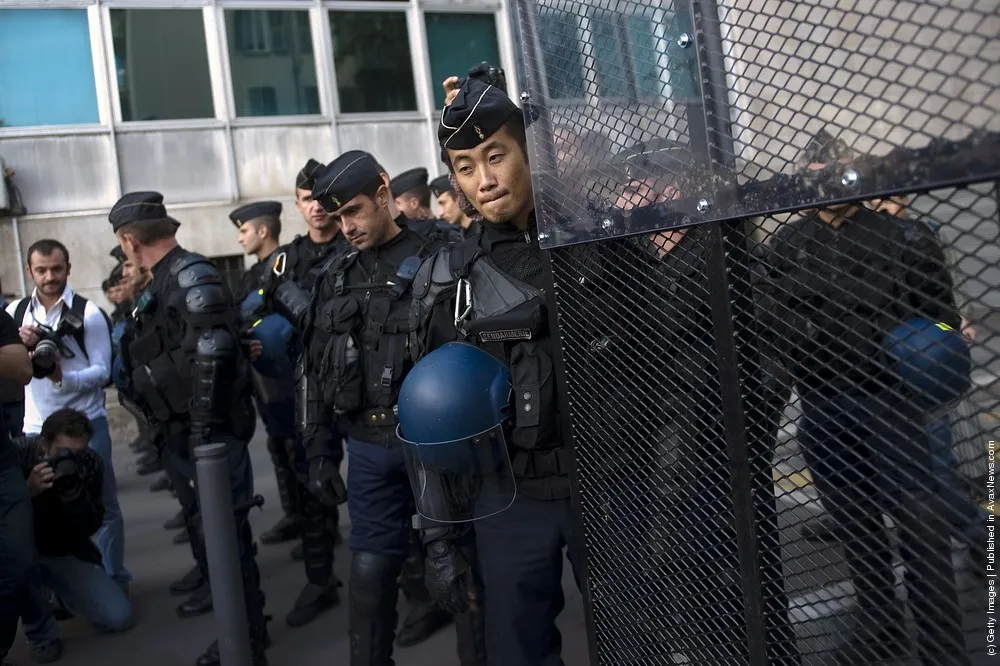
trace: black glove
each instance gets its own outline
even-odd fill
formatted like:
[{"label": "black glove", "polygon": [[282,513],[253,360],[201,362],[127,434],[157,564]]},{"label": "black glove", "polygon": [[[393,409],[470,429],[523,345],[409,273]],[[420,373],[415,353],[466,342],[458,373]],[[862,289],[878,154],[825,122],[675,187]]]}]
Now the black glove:
[{"label": "black glove", "polygon": [[469,607],[470,600],[475,589],[471,567],[465,556],[452,540],[438,540],[426,544],[425,571],[425,584],[432,598],[439,607],[448,612],[456,615],[465,612]]},{"label": "black glove", "polygon": [[336,463],[332,458],[319,457],[311,460],[309,464],[308,481],[309,489],[324,506],[332,507],[347,502],[347,489]]}]

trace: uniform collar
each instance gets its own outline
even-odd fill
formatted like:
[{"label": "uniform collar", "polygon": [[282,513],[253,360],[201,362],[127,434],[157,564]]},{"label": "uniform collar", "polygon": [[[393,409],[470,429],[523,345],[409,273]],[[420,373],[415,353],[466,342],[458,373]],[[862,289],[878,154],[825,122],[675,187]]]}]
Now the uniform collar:
[{"label": "uniform collar", "polygon": [[480,223],[483,230],[483,247],[489,252],[493,245],[511,242],[537,242],[538,238],[535,211],[531,211],[528,221],[528,226],[524,229],[520,229],[511,222],[496,224],[484,220]]},{"label": "uniform collar", "polygon": [[151,271],[154,279],[169,271],[174,259],[185,252],[183,248],[179,245],[177,245],[166,254],[152,267]]}]

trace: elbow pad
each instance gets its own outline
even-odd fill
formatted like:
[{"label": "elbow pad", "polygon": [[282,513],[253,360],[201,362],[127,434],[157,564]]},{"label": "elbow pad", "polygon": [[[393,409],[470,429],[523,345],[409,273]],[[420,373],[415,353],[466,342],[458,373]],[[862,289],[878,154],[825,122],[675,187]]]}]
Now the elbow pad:
[{"label": "elbow pad", "polygon": [[190,414],[193,430],[226,420],[236,375],[236,367],[241,350],[238,339],[229,331],[223,328],[213,328],[203,333],[197,340],[192,375],[194,381]]}]

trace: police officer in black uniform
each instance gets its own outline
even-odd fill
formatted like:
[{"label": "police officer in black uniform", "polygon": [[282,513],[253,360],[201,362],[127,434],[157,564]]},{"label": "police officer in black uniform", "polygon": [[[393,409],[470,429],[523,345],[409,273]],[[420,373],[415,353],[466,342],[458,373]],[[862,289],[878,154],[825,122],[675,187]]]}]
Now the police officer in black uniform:
[{"label": "police officer in black uniform", "polygon": [[[141,406],[162,440],[163,452],[178,484],[192,488],[196,477],[192,451],[198,445],[213,442],[227,443],[242,577],[255,666],[267,665],[264,602],[248,515],[253,485],[253,475],[247,446],[257,422],[252,402],[249,366],[241,346],[239,313],[225,282],[212,262],[179,246],[174,238],[178,223],[168,216],[161,194],[154,192],[127,193],[115,204],[108,218],[127,257],[138,267],[150,269],[153,279],[137,300],[134,318],[122,341],[122,362],[131,380],[132,398]],[[186,525],[203,578],[209,579],[197,503],[182,500]],[[216,641],[197,659],[198,666],[215,666],[221,662]]]},{"label": "police officer in black uniform", "polygon": [[[293,377],[267,377],[254,370],[255,403],[267,432],[267,449],[274,467],[283,515],[276,525],[261,535],[261,542],[267,544],[278,543],[298,537],[300,531],[298,501],[299,488],[294,469],[295,406]],[[258,317],[263,298],[259,292],[266,286],[280,238],[282,205],[278,202],[264,201],[245,205],[231,212],[229,218],[239,231],[239,241],[246,253],[256,255],[257,263],[244,272],[241,292],[235,296],[245,317],[244,325],[249,328]]]},{"label": "police officer in black uniform", "polygon": [[[524,120],[521,112],[502,91],[470,76],[443,113],[439,129],[439,140],[457,184],[485,221],[476,236],[426,262],[414,282],[414,318],[422,322],[412,350],[417,356],[458,337],[489,352],[511,370],[516,424],[507,436],[518,496],[507,510],[475,522],[477,549],[485,585],[488,663],[539,666],[560,663],[560,636],[555,622],[565,603],[561,584],[563,553],[566,547],[578,582],[583,553],[572,519],[569,476],[570,460],[562,433],[553,363],[556,347],[547,294],[551,293],[551,278],[538,246],[532,187],[527,159]],[[426,525],[423,534],[427,549],[427,585],[443,608],[459,613],[468,606],[464,591],[470,566],[456,541],[462,530],[444,524]]]},{"label": "police officer in black uniform", "polygon": [[447,244],[457,242],[462,239],[457,229],[434,215],[430,207],[431,191],[428,182],[428,170],[421,167],[408,170],[391,179],[389,186],[394,198],[395,205],[411,230],[425,237],[439,240]]},{"label": "police officer in black uniform", "polygon": [[449,175],[442,175],[431,181],[430,186],[432,194],[437,200],[441,213],[442,219],[452,225],[461,229],[463,241],[478,233],[479,222],[473,219],[463,208],[463,200],[467,206],[467,201],[462,196],[461,200],[455,191]]},{"label": "police officer in black uniform", "polygon": [[[668,663],[711,661],[739,663],[747,660],[736,534],[730,517],[734,514],[722,406],[704,397],[720,394],[720,384],[705,251],[708,230],[704,227],[690,227],[601,242],[599,262],[591,262],[594,306],[587,331],[589,354],[586,366],[575,371],[593,374],[585,382],[608,387],[602,413],[594,416],[609,441],[642,442],[631,454],[608,463],[608,476],[629,479],[631,487],[653,489],[660,499],[637,506],[629,494],[608,498],[608,516],[636,540],[625,549],[620,566],[643,577],[637,583],[662,604],[663,641],[673,653]],[[694,170],[688,149],[668,140],[656,139],[635,145],[616,156],[623,183],[615,207],[624,211],[680,199]],[[706,645],[702,638],[722,628],[729,633],[726,640]],[[638,318],[628,312],[640,302],[650,315]],[[649,419],[622,419],[626,413],[651,415]],[[656,553],[663,564],[649,564],[650,553]],[[615,287],[630,285],[627,300]]]},{"label": "police officer in black uniform", "polygon": [[391,196],[376,159],[363,151],[349,151],[332,162],[318,179],[312,194],[334,217],[353,248],[325,270],[311,307],[308,296],[282,284],[274,299],[291,320],[304,323],[310,329],[306,353],[314,396],[322,400],[328,414],[310,408],[306,412],[321,423],[328,422],[330,411],[348,422],[348,447],[351,457],[346,487],[339,473],[339,442],[314,438],[309,442],[310,489],[330,505],[348,498],[351,521],[349,543],[353,554],[351,566],[349,624],[352,666],[390,666],[392,658],[400,568],[409,550],[413,499],[399,442],[395,435],[395,402],[398,389],[409,368],[410,284],[422,258],[442,246],[395,223],[389,204]]},{"label": "police officer in black uniform", "polygon": [[[310,622],[327,609],[339,603],[338,582],[333,573],[334,549],[339,540],[339,512],[336,503],[324,504],[306,488],[309,481],[309,462],[306,454],[313,440],[332,442],[331,447],[340,449],[342,440],[341,427],[334,418],[321,419],[310,416],[310,410],[315,408],[315,391],[311,391],[307,357],[300,354],[299,365],[295,372],[296,436],[293,461],[296,474],[302,531],[302,556],[308,581],[285,620],[291,627],[298,627]],[[303,294],[310,295],[329,262],[346,250],[347,244],[333,219],[312,196],[312,187],[325,167],[311,158],[296,176],[296,205],[309,228],[308,235],[297,237],[290,243],[277,249],[266,278],[264,312],[273,311],[280,307],[275,301],[276,290],[283,284],[295,285]],[[299,320],[286,316],[302,337],[307,333]]]},{"label": "police officer in black uniform", "polygon": [[[835,205],[809,211],[779,228],[762,258],[759,288],[766,318],[761,333],[792,378],[802,402],[799,437],[815,483],[835,525],[845,532],[844,548],[857,596],[855,633],[838,656],[841,664],[867,664],[903,658],[912,642],[906,631],[905,610],[894,592],[893,547],[884,528],[882,513],[889,514],[897,525],[906,572],[907,600],[919,632],[916,650],[923,664],[969,665],[952,557],[950,489],[932,471],[936,465],[928,430],[932,410],[923,409],[897,382],[882,347],[887,335],[902,324],[921,319],[958,330],[961,323],[942,249],[930,226],[868,209],[859,202]],[[840,170],[852,159],[816,145],[805,157],[802,174],[819,173],[832,157]]]}]

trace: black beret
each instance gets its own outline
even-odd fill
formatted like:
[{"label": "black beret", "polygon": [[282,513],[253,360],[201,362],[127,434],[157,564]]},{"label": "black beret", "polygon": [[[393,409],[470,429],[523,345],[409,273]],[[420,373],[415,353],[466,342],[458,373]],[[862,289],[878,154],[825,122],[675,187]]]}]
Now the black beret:
[{"label": "black beret", "polygon": [[365,151],[353,150],[341,155],[328,165],[317,180],[312,190],[312,197],[319,202],[327,212],[334,212],[358,195],[373,181],[381,178],[381,168],[373,156]]},{"label": "black beret", "polygon": [[180,226],[179,222],[168,216],[163,201],[163,195],[157,192],[134,192],[126,194],[117,201],[108,216],[114,231],[127,224],[135,222],[163,220],[169,220],[176,226]]},{"label": "black beret", "polygon": [[229,216],[231,220],[238,229],[245,223],[256,218],[268,216],[273,217],[279,217],[282,211],[282,203],[271,201],[266,201],[248,204],[240,207],[231,212]]},{"label": "black beret", "polygon": [[445,193],[455,192],[448,175],[443,175],[436,178],[430,182],[430,188],[434,197],[438,197]]},{"label": "black beret", "polygon": [[123,250],[120,245],[115,245],[110,252],[109,255],[113,258],[120,263],[124,262],[127,258]]},{"label": "black beret", "polygon": [[319,174],[325,168],[322,164],[315,160],[310,158],[298,173],[296,179],[296,189],[312,190]]},{"label": "black beret", "polygon": [[664,139],[658,138],[636,144],[622,152],[617,157],[626,180],[639,180],[647,178],[659,178],[666,175],[676,176],[679,180],[687,175],[691,164],[687,148],[675,142]]},{"label": "black beret", "polygon": [[443,149],[464,150],[474,148],[498,130],[516,113],[520,113],[519,109],[502,90],[471,77],[464,81],[452,103],[443,110],[438,131],[439,143]]},{"label": "black beret", "polygon": [[420,187],[426,187],[428,183],[428,172],[426,168],[418,167],[404,172],[391,179],[389,187],[394,197],[398,196]]}]

